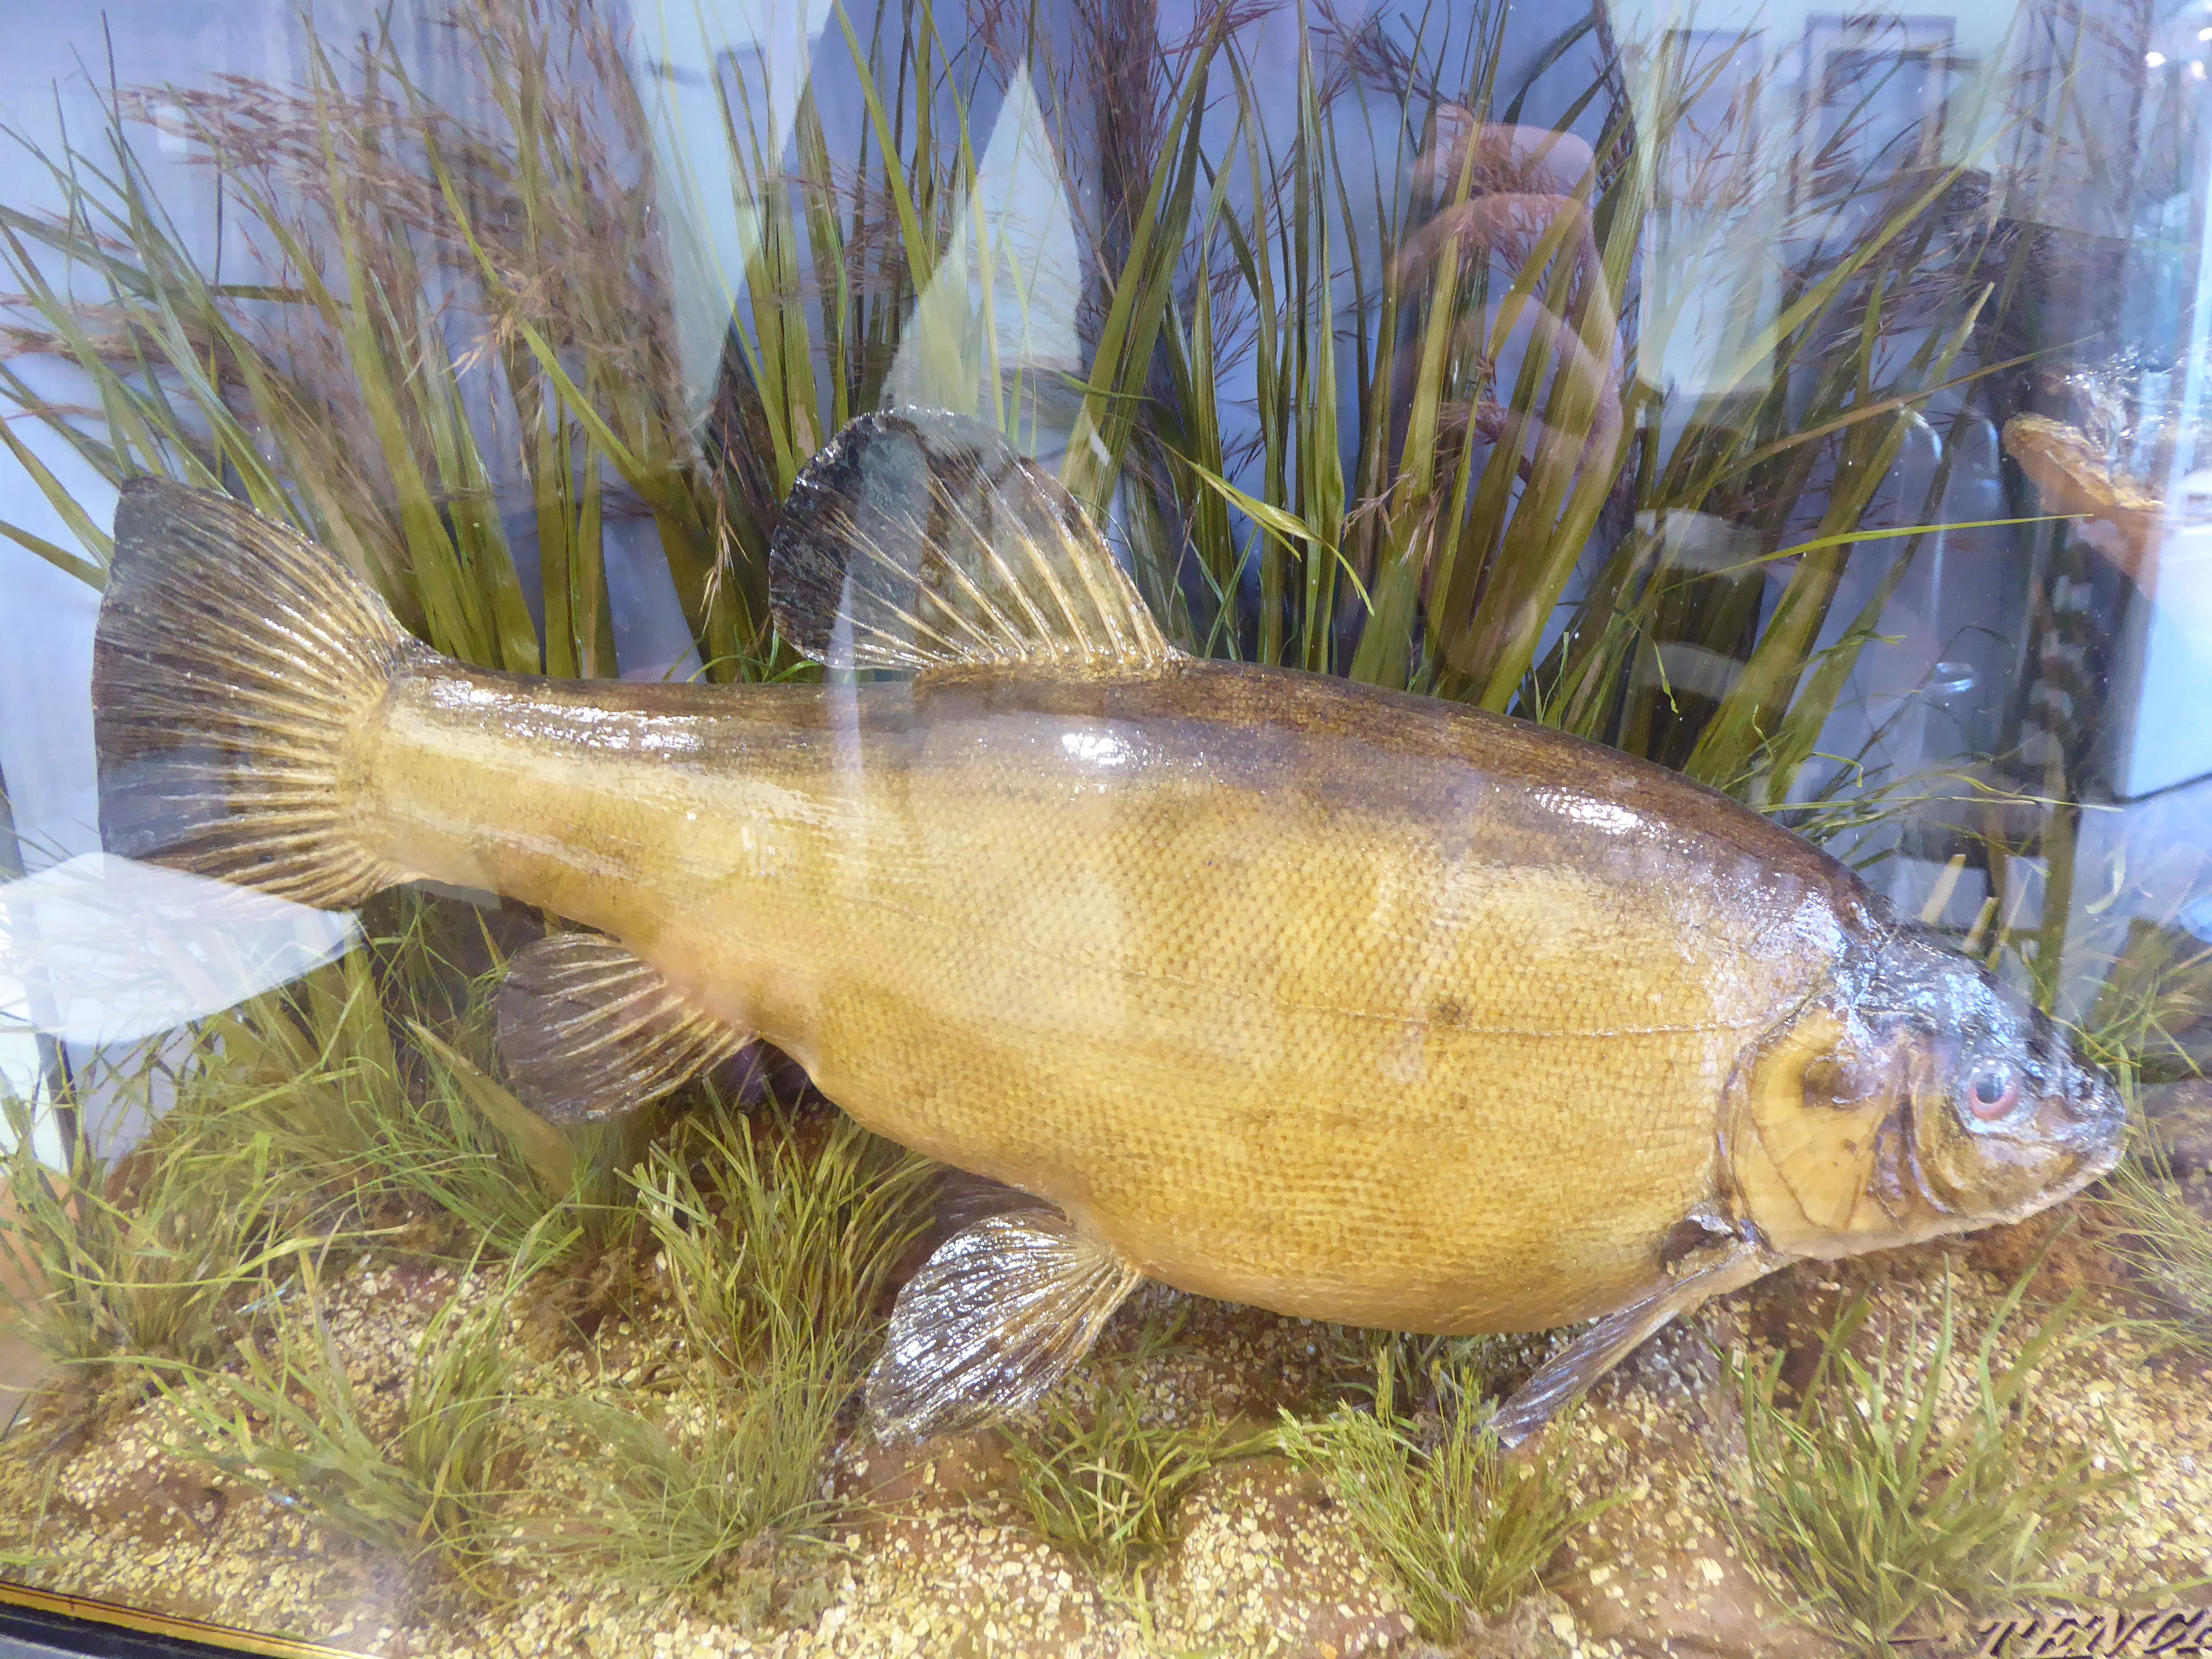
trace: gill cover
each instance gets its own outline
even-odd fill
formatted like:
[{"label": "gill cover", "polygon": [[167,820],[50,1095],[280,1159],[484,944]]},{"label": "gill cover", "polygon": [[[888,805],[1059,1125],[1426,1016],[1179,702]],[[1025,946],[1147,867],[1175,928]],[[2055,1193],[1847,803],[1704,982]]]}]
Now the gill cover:
[{"label": "gill cover", "polygon": [[1903,930],[1847,959],[1832,991],[1807,1006],[1746,1056],[1734,1085],[1723,1140],[1738,1206],[1781,1252],[1828,1259],[2026,1217],[2069,1195],[2113,1166],[2124,1128],[2124,1107],[2109,1079],[2075,1051],[2063,1030],[1972,961],[1916,930]]},{"label": "gill cover", "polygon": [[1849,1007],[1825,1000],[1807,1008],[1753,1053],[1740,1081],[1741,1094],[1729,1147],[1740,1205],[1780,1251],[1792,1255],[1831,1257],[1926,1237],[1942,1230],[1925,1212],[1908,1176],[1908,1053],[1894,1031],[1878,1035],[1853,1017]]}]

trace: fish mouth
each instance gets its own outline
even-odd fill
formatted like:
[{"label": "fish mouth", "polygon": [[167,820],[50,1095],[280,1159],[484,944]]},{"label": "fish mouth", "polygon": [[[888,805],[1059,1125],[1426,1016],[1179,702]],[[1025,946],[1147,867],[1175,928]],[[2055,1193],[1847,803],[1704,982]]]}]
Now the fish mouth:
[{"label": "fish mouth", "polygon": [[[1990,1214],[1980,1224],[2012,1224],[2073,1197],[2117,1168],[2124,1151],[2128,1114],[2117,1090],[2103,1079],[2091,1078],[2088,1093],[2109,1097],[2094,1103],[2108,1109],[2084,1111],[2063,1143],[2074,1164],[2063,1176],[2007,1211]],[[2061,1109],[2074,1103],[2069,1100]]]},{"label": "fish mouth", "polygon": [[2118,1164],[2124,1146],[2130,1116],[2127,1103],[2116,1085],[2101,1070],[2075,1056],[2075,1086],[2057,1102],[2060,1115],[2066,1121],[2059,1132],[2063,1143],[2069,1145],[2082,1160],[2083,1168],[2072,1191],[2112,1170]]},{"label": "fish mouth", "polygon": [[2124,1152],[2130,1116],[2127,1103],[2112,1079],[2101,1068],[2069,1045],[2062,1051],[2064,1087],[2051,1093],[2036,1120],[2038,1128],[2075,1159],[2074,1169],[2059,1182],[2049,1188],[2048,1203],[2071,1196],[2117,1167]]},{"label": "fish mouth", "polygon": [[2105,1146],[2087,1154],[2077,1154],[2079,1167],[2051,1191],[2045,1203],[2055,1203],[2074,1196],[2117,1167],[2122,1153],[2122,1141],[2116,1136]]}]

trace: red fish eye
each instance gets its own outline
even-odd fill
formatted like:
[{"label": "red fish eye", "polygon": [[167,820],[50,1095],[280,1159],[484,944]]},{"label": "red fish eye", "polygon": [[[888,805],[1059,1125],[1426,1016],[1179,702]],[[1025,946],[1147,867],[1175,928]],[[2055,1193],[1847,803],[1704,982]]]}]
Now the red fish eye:
[{"label": "red fish eye", "polygon": [[2020,1096],[2020,1079],[2014,1068],[2002,1064],[1986,1064],[1977,1069],[1969,1081],[1968,1096],[1970,1108],[1977,1117],[1988,1121],[2002,1116],[2016,1104]]}]

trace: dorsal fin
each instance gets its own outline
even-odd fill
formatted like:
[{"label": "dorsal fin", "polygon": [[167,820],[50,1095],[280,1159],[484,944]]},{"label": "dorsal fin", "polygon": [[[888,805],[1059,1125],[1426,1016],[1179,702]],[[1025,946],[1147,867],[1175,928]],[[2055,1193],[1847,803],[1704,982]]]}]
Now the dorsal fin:
[{"label": "dorsal fin", "polygon": [[798,477],[770,550],[770,586],[777,628],[802,652],[832,666],[921,669],[958,664],[1056,666],[1106,673],[1158,671],[1177,654],[1087,516],[1063,488],[988,425],[943,411],[902,408],[852,420]]},{"label": "dorsal fin", "polygon": [[595,933],[549,935],[515,953],[496,998],[497,1043],[518,1094],[531,1109],[556,1123],[600,1119],[629,1113],[741,1050],[750,1036],[693,1006],[652,966],[615,940]]}]

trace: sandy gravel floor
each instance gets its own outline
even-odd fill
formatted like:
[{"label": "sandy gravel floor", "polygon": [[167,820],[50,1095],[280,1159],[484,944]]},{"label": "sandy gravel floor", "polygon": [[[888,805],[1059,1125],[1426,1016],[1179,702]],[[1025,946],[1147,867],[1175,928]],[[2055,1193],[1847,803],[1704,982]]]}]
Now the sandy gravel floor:
[{"label": "sandy gravel floor", "polygon": [[[149,1401],[70,1456],[41,1458],[37,1404],[0,1448],[0,1509],[34,1564],[14,1576],[52,1589],[316,1640],[359,1653],[503,1659],[549,1656],[776,1655],[787,1659],[1014,1659],[1014,1656],[1343,1656],[1425,1651],[1382,1564],[1371,1560],[1321,1483],[1273,1458],[1237,1462],[1212,1473],[1185,1503],[1180,1547],[1137,1583],[1104,1583],[1037,1539],[1007,1496],[1005,1456],[989,1434],[892,1449],[857,1436],[838,1453],[833,1489],[870,1500],[838,1528],[805,1595],[762,1620],[682,1593],[634,1592],[515,1560],[489,1601],[433,1569],[387,1559],[280,1504],[163,1450],[179,1437],[170,1407]],[[1620,1498],[1553,1562],[1551,1589],[1455,1652],[1508,1655],[1822,1655],[1834,1645],[1791,1617],[1750,1568],[1728,1520],[1743,1472],[1742,1428],[1726,1370],[1732,1358],[1782,1352],[1797,1367],[1844,1299],[1863,1290],[1875,1299],[1866,1339],[1924,1352],[1948,1284],[1961,1324],[1972,1329],[2048,1237],[2047,1222],[1952,1245],[1788,1272],[1688,1319],[1648,1346],[1545,1443],[1545,1455],[1573,1459],[1583,1493]],[[2212,1376],[2200,1354],[2154,1349],[2142,1333],[2119,1328],[2078,1346],[2042,1370],[2032,1404],[2051,1434],[2130,1464],[2135,1489],[2100,1499],[2085,1538],[2062,1560],[2084,1606],[2212,1577]],[[1193,1302],[1176,1343],[1143,1373],[1148,1411],[1187,1422],[1209,1411],[1257,1425],[1289,1404],[1316,1411],[1330,1380],[1331,1334],[1306,1322]],[[327,1317],[358,1389],[392,1410],[414,1342],[442,1300],[483,1290],[415,1265],[361,1267],[331,1289]],[[523,1392],[545,1397],[641,1376],[664,1333],[615,1324],[588,1352],[574,1347],[526,1366]],[[2084,1289],[2090,1322],[2140,1315],[2143,1301],[2095,1247],[2093,1215],[2053,1249],[2038,1290]],[[520,1483],[544,1508],[592,1476],[588,1447],[538,1438]],[[1946,1422],[1971,1407],[1956,1389],[1942,1402]]]}]

